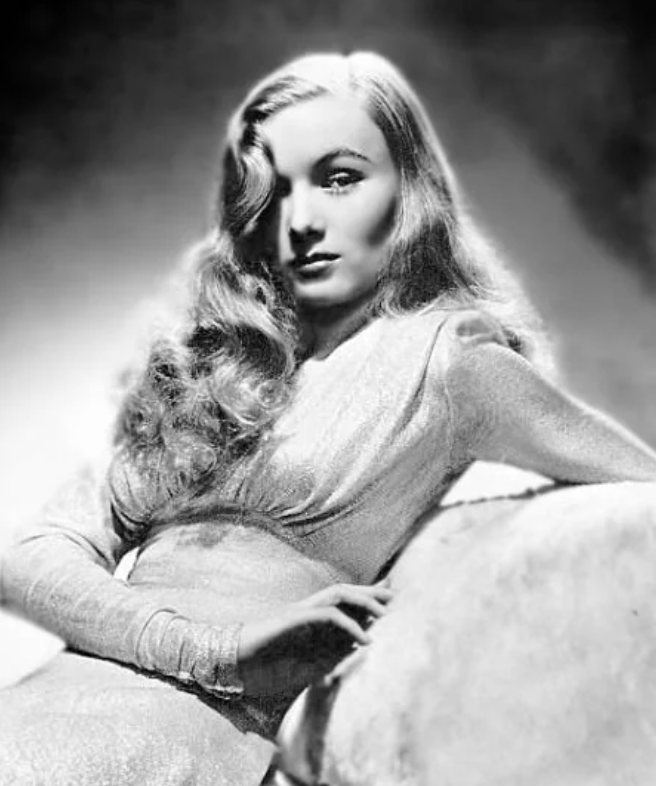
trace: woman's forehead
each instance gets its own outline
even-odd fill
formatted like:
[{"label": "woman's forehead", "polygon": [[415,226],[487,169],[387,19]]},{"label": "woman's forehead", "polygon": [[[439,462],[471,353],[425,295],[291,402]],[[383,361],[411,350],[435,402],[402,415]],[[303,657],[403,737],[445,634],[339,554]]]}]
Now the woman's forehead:
[{"label": "woman's forehead", "polygon": [[359,101],[355,97],[347,96],[325,95],[303,101],[280,110],[261,124],[260,131],[263,140],[270,150],[277,170],[284,172],[312,166],[329,156],[351,154],[355,157],[371,163],[387,163],[390,154],[383,134]]}]

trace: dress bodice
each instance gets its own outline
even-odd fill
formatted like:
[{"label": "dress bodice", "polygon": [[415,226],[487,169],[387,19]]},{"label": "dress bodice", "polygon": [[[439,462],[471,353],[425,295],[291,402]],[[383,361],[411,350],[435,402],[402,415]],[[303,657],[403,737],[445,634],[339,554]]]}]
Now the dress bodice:
[{"label": "dress bodice", "polygon": [[261,448],[228,484],[224,491],[228,498],[273,517],[307,550],[327,554],[355,580],[370,581],[399,544],[411,523],[438,498],[449,465],[448,407],[436,381],[428,379],[431,360],[445,314],[433,313],[397,319],[377,319],[347,340],[324,360],[309,360],[301,367],[293,400]]},{"label": "dress bodice", "polygon": [[328,565],[336,576],[358,582],[370,582],[403,543],[414,522],[437,502],[455,474],[463,468],[453,450],[453,425],[445,374],[462,344],[472,336],[499,339],[495,329],[475,312],[447,312],[434,309],[400,317],[380,317],[344,341],[326,359],[306,361],[300,368],[292,401],[253,455],[237,467],[216,495],[217,504],[258,512],[273,522],[280,535],[304,554]]}]

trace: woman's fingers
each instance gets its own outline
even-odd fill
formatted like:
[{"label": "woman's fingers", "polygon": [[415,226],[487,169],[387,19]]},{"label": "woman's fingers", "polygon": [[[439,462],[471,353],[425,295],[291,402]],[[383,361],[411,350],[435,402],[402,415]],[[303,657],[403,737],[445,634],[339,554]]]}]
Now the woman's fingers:
[{"label": "woman's fingers", "polygon": [[392,590],[387,586],[379,583],[372,585],[364,585],[343,583],[334,585],[327,590],[339,591],[341,590],[348,591],[355,591],[365,596],[374,597],[383,601],[391,600],[394,594]]},{"label": "woman's fingers", "polygon": [[385,605],[392,599],[393,594],[388,588],[376,585],[368,586],[349,584],[336,584],[317,593],[302,601],[300,605],[316,607],[325,606],[337,606],[343,604],[360,607],[369,611],[374,617],[382,616],[385,612]]},{"label": "woman's fingers", "polygon": [[376,618],[383,616],[386,612],[386,605],[382,603],[374,598],[354,594],[344,593],[338,600],[335,605],[341,609],[351,608],[355,611],[365,612],[366,615]]},{"label": "woman's fingers", "polygon": [[328,607],[312,610],[309,615],[306,623],[313,624],[330,623],[350,635],[355,642],[364,645],[369,644],[371,640],[369,635],[357,621],[340,609],[334,606],[328,606]]},{"label": "woman's fingers", "polygon": [[319,676],[328,672],[355,646],[368,644],[372,641],[366,629],[372,614],[381,614],[385,604],[377,599],[376,593],[355,585],[341,585],[313,596],[310,603],[298,603],[288,607],[279,614],[246,623],[242,630],[239,646],[239,664],[247,692],[253,695],[287,694],[303,687]]},{"label": "woman's fingers", "polygon": [[354,590],[350,588],[345,588],[337,594],[335,604],[339,607],[349,607],[357,613],[358,610],[363,611],[368,615],[374,618],[379,618],[386,614],[386,608],[387,604],[391,598],[386,590],[384,594],[380,591],[363,593],[358,590]]}]

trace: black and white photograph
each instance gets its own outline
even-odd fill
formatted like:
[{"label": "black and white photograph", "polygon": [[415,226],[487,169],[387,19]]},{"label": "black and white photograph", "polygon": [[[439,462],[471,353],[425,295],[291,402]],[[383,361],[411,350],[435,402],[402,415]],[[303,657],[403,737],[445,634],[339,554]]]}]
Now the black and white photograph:
[{"label": "black and white photograph", "polygon": [[9,0],[0,49],[0,359],[0,786],[652,786],[656,778],[656,29],[644,4],[605,0],[85,0]]}]

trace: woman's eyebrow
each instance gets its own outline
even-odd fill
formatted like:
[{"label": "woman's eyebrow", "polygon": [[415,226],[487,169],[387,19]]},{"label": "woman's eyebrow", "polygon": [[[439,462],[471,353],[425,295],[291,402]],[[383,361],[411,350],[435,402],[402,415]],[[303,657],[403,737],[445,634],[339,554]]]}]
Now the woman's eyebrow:
[{"label": "woman's eyebrow", "polygon": [[360,152],[351,148],[345,147],[341,147],[332,150],[321,156],[321,157],[317,162],[318,166],[324,164],[333,159],[343,157],[349,157],[364,161],[371,164],[371,160],[367,156]]}]

